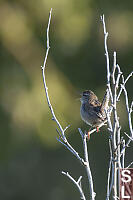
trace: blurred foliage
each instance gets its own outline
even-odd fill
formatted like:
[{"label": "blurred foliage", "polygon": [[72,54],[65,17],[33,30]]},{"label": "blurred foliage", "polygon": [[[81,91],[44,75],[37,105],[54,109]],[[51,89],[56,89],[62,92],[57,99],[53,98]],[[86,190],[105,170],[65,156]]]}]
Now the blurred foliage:
[{"label": "blurred foliage", "polygon": [[[103,32],[100,22],[100,15],[105,13],[107,28],[109,32],[108,45],[112,64],[113,50],[117,51],[117,60],[122,70],[126,76],[133,70],[133,40],[132,36],[133,28],[132,20],[133,16],[133,1],[123,1],[88,0],[41,0],[37,1],[33,0],[28,1],[20,0],[0,0],[0,60],[1,64],[0,71],[0,119],[1,123],[0,146],[0,195],[2,200],[20,199],[25,200],[43,199],[56,200],[79,199],[79,195],[72,183],[60,174],[61,170],[69,171],[76,179],[82,174],[84,178],[83,183],[86,193],[88,188],[87,181],[85,177],[85,173],[80,165],[69,152],[65,150],[63,146],[57,142],[56,124],[51,119],[51,114],[48,108],[45,96],[42,79],[41,68],[46,49],[46,30],[50,8],[53,8],[52,20],[50,30],[50,51],[47,64],[46,75],[50,98],[55,112],[63,127],[69,124],[72,126],[67,131],[67,135],[75,148],[82,154],[82,146],[77,128],[89,129],[81,120],[79,112],[80,104],[79,100],[81,91],[85,89],[92,89],[102,100],[106,87],[106,65],[104,53]],[[89,147],[91,167],[94,178],[95,189],[97,193],[97,199],[104,199],[106,190],[108,161],[109,156],[108,143],[108,135],[105,128],[102,128],[100,133],[94,133],[91,138],[88,145]],[[128,131],[126,111],[124,103],[124,98],[119,102],[119,113],[123,131]],[[132,79],[127,85],[130,98],[132,98]],[[127,165],[132,159],[132,154],[131,149],[127,150],[128,156],[126,160]]]}]

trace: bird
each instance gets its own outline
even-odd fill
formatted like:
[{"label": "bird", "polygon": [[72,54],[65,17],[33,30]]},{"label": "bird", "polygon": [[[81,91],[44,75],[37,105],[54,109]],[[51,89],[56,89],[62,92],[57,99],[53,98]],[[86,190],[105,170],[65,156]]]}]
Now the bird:
[{"label": "bird", "polygon": [[[99,131],[99,127],[100,125],[105,123],[107,119],[106,118],[106,111],[104,111],[108,108],[109,98],[109,93],[108,89],[107,89],[103,99],[102,102],[102,103],[99,101],[97,96],[90,90],[86,90],[83,92],[82,92],[80,100],[81,101],[80,112],[81,118],[84,122],[92,127],[95,127],[97,129],[97,133]],[[90,139],[90,135],[88,130],[88,139]]]}]

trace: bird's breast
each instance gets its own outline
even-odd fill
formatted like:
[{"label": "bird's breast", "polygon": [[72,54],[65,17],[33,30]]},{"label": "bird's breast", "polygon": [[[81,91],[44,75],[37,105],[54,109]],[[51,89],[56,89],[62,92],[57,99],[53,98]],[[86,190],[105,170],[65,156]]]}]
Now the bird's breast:
[{"label": "bird's breast", "polygon": [[88,125],[92,125],[90,115],[89,117],[89,112],[87,112],[84,104],[82,104],[80,108],[80,113],[82,120],[88,124]]}]

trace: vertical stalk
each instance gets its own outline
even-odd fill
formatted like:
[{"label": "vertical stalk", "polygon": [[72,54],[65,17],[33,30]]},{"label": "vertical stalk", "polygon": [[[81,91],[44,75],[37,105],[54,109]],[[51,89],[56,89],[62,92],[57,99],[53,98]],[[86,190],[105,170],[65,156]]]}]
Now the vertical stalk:
[{"label": "vertical stalk", "polygon": [[93,183],[92,176],[90,168],[88,156],[87,141],[87,136],[88,135],[84,134],[83,142],[84,150],[84,154],[86,165],[85,167],[89,183],[90,196],[90,200],[95,200],[95,199],[96,193],[95,195]]}]

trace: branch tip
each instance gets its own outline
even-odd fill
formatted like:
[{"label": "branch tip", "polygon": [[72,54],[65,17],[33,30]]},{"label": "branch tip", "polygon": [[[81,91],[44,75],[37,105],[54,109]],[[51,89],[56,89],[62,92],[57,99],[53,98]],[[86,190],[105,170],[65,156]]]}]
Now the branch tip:
[{"label": "branch tip", "polygon": [[66,172],[62,171],[60,172],[64,175],[66,175]]},{"label": "branch tip", "polygon": [[77,181],[78,185],[81,181],[82,177],[81,175]]}]

